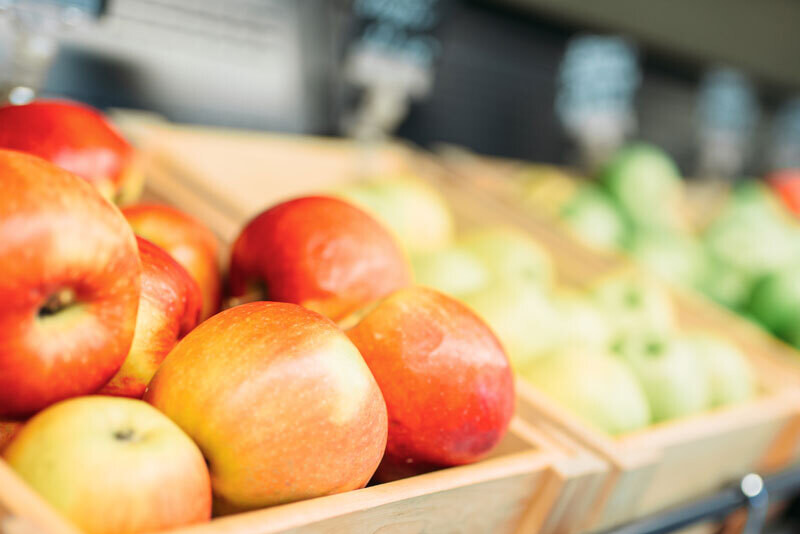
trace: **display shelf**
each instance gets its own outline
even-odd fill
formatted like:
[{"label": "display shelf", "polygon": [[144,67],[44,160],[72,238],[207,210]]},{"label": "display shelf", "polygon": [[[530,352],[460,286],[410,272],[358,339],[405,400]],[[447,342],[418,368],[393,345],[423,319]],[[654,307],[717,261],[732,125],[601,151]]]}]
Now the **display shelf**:
[{"label": "display shelf", "polygon": [[748,518],[740,534],[757,534],[763,532],[766,515],[766,511],[770,504],[782,501],[800,494],[800,467],[795,466],[762,478],[756,474],[748,474],[738,482],[702,498],[692,500],[683,504],[636,520],[614,528],[595,532],[595,534],[667,534],[702,522],[723,520],[738,510],[746,510]]}]

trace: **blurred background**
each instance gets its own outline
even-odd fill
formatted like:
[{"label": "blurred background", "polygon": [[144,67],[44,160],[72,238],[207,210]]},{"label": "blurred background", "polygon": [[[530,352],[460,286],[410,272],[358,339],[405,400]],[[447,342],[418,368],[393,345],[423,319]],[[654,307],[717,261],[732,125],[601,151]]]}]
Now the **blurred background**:
[{"label": "blurred background", "polygon": [[760,174],[778,167],[797,165],[800,124],[800,65],[796,55],[800,47],[800,4],[792,0],[706,0],[697,2],[610,0],[600,3],[575,0],[227,0],[0,0],[0,82],[6,99],[30,99],[29,90],[76,99],[103,108],[119,107],[152,110],[175,121],[326,135],[375,135],[391,132],[427,147],[450,142],[486,154],[557,163],[573,163],[633,137],[656,143],[676,159],[683,173]]}]

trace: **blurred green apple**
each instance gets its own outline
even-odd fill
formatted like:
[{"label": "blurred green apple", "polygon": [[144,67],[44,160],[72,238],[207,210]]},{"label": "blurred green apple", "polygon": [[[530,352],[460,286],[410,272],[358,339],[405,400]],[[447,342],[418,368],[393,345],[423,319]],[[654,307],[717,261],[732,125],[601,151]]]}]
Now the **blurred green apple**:
[{"label": "blurred green apple", "polygon": [[672,330],[675,322],[672,304],[668,293],[656,283],[642,276],[632,275],[628,276],[618,275],[604,280],[595,286],[592,291],[594,300],[611,325],[612,330],[616,333],[630,331],[649,331],[668,332]]},{"label": "blurred green apple", "polygon": [[519,278],[495,282],[478,292],[466,296],[461,299],[487,322],[499,338],[515,368],[523,367],[533,360],[560,347],[562,342],[561,324],[559,311],[544,290],[534,280]]},{"label": "blurred green apple", "polygon": [[560,312],[561,320],[562,339],[565,346],[604,348],[608,347],[613,333],[611,326],[595,303],[584,294],[562,290],[554,295],[555,303]]},{"label": "blurred green apple", "polygon": [[675,229],[683,229],[687,226],[683,183],[678,168],[670,157],[663,151],[655,146],[643,143],[636,143],[624,147],[617,152],[601,174],[601,181],[611,195],[636,226]]},{"label": "blurred green apple", "polygon": [[491,276],[484,264],[472,253],[457,245],[451,245],[432,251],[419,253],[412,255],[411,261],[416,284],[431,287],[451,296],[460,297],[479,290],[489,282]]},{"label": "blurred green apple", "polygon": [[487,227],[470,232],[459,239],[459,243],[463,248],[476,256],[486,267],[493,279],[500,281],[518,278],[536,282],[544,286],[550,286],[553,276],[553,267],[549,254],[535,241],[519,230],[505,227]]},{"label": "blurred green apple", "polygon": [[419,178],[409,175],[394,175],[350,184],[336,189],[331,193],[355,204],[371,214],[393,231],[402,246],[410,253],[434,250],[446,244],[452,239],[454,231],[453,217],[446,200],[431,186]]},{"label": "blurred green apple", "polygon": [[563,406],[597,428],[613,435],[621,434],[645,427],[651,420],[650,412],[645,394],[631,370],[623,363],[602,351],[594,353],[585,349],[548,355],[534,361],[519,371],[522,377]]},{"label": "blurred green apple", "polygon": [[753,212],[745,212],[735,217],[727,217],[714,223],[706,234],[706,242],[712,256],[725,265],[734,268],[753,279],[793,265],[800,261],[800,235],[798,231],[771,219],[763,218]]},{"label": "blurred green apple", "polygon": [[748,310],[755,319],[772,332],[794,344],[800,339],[800,270],[793,268],[772,273],[760,279],[753,289],[749,303]]},{"label": "blurred green apple", "polygon": [[709,267],[705,277],[697,287],[704,294],[716,302],[733,310],[741,311],[748,302],[753,284],[753,277],[735,267],[723,263],[718,259],[708,258]]},{"label": "blurred green apple", "polygon": [[753,397],[755,393],[755,379],[749,363],[741,351],[735,346],[723,340],[709,334],[694,334],[685,338],[694,347],[696,356],[704,366],[710,383],[711,393],[711,406],[715,407],[738,403]]},{"label": "blurred green apple", "polygon": [[662,332],[628,331],[612,343],[612,350],[631,367],[643,388],[648,400],[653,419],[657,422],[684,416],[707,409],[711,404],[711,385],[704,365],[697,357],[691,345],[684,340],[671,338]]},{"label": "blurred green apple", "polygon": [[792,215],[770,187],[758,181],[750,179],[743,182],[736,187],[731,194],[729,202],[722,216],[731,216],[754,213],[761,218],[772,218],[787,223],[793,219]]},{"label": "blurred green apple", "polygon": [[640,230],[633,235],[628,245],[628,251],[635,260],[650,271],[668,282],[685,287],[700,287],[706,279],[709,266],[704,247],[690,235],[664,231]]},{"label": "blurred green apple", "polygon": [[705,240],[710,254],[723,265],[733,268],[754,280],[775,271],[794,266],[800,262],[800,230],[785,208],[769,189],[757,183],[748,183],[738,187],[732,195],[729,204],[705,232]]},{"label": "blurred green apple", "polygon": [[623,245],[628,229],[626,221],[614,201],[605,193],[595,186],[586,184],[562,207],[561,218],[575,235],[586,244],[605,250],[615,250]]}]

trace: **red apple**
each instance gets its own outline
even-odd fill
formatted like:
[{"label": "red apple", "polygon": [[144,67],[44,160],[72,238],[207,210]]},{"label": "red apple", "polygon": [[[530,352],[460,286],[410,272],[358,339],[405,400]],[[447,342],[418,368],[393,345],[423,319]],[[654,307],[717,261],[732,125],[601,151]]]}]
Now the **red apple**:
[{"label": "red apple", "polygon": [[28,421],[4,451],[3,456],[13,470],[58,511],[87,534],[134,534],[158,531],[209,520],[211,511],[211,490],[208,470],[198,447],[170,420],[151,406],[139,400],[99,396],[88,396],[64,401],[47,408]]},{"label": "red apple", "polygon": [[409,284],[411,279],[410,267],[398,244],[387,230],[363,211],[341,200],[327,197],[304,197],[282,203],[260,214],[246,226],[234,244],[230,272],[230,289],[234,297],[250,294],[262,284],[268,300],[296,303],[334,319],[339,320],[370,302]]},{"label": "red apple", "polygon": [[108,198],[124,203],[135,200],[141,192],[143,176],[135,164],[133,148],[98,110],[74,102],[55,100],[42,100],[19,106],[7,105],[0,107],[0,147],[30,153],[43,158],[89,181]]},{"label": "red apple", "polygon": [[129,354],[119,371],[99,392],[103,394],[141,398],[147,385],[164,359],[177,342],[198,324],[202,296],[198,286],[185,269],[163,250],[141,237],[136,237],[142,264],[141,291],[135,332]]},{"label": "red apple", "polygon": [[11,441],[19,430],[23,426],[23,422],[10,419],[0,419],[0,451],[1,453],[4,449]]},{"label": "red apple", "polygon": [[256,508],[356,489],[364,486],[373,474],[384,451],[387,430],[386,409],[381,393],[357,349],[334,323],[316,313],[291,303],[253,302],[222,311],[195,328],[169,354],[148,387],[144,398],[177,423],[203,450],[209,464],[215,497],[215,511],[219,513]]},{"label": "red apple", "polygon": [[514,410],[514,385],[509,361],[499,342],[487,325],[465,306],[453,299],[430,289],[417,287],[399,290],[374,306],[347,334],[362,354],[379,385],[386,401],[389,417],[389,432],[386,452],[378,472],[378,478],[385,481],[442,467],[473,462],[488,453],[503,437]]},{"label": "red apple", "polygon": [[789,210],[796,215],[800,215],[800,168],[788,168],[772,172],[766,178],[767,181]]},{"label": "red apple", "polygon": [[85,181],[37,157],[17,152],[0,150],[0,179],[3,183],[0,198],[0,416],[24,416],[59,400],[96,391],[117,372],[129,351],[134,332],[140,289],[140,266],[134,234],[118,210]]},{"label": "red apple", "polygon": [[183,266],[199,285],[203,298],[201,320],[209,317],[219,310],[221,278],[218,262],[218,240],[208,228],[192,217],[172,207],[154,204],[140,204],[124,208],[123,213],[137,234],[152,242],[166,251],[179,263]]}]

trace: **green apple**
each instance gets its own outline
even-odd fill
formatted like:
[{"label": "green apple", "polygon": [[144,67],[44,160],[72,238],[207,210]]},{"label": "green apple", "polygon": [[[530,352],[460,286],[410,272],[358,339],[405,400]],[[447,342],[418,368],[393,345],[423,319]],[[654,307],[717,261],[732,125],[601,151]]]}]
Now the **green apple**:
[{"label": "green apple", "polygon": [[628,231],[628,225],[615,202],[603,191],[592,185],[584,185],[562,208],[560,216],[569,228],[580,240],[589,245],[604,250],[615,250],[622,246]]},{"label": "green apple", "polygon": [[600,178],[606,189],[636,226],[677,229],[686,227],[685,195],[684,186],[678,168],[669,156],[657,147],[642,142],[624,147],[616,153],[603,171]]},{"label": "green apple", "polygon": [[704,364],[697,358],[691,345],[684,340],[671,338],[663,332],[629,331],[614,341],[611,349],[633,370],[644,390],[655,422],[663,421],[696,413],[708,408],[711,404],[711,386]]},{"label": "green apple", "polygon": [[562,335],[559,311],[547,294],[534,280],[520,278],[495,282],[480,291],[463,297],[462,300],[489,324],[499,338],[515,368],[523,367],[533,360],[548,352],[555,350],[562,345]]},{"label": "green apple", "polygon": [[748,310],[755,319],[772,332],[794,344],[800,339],[800,271],[795,268],[772,273],[764,277],[755,284],[748,306]]},{"label": "green apple", "polygon": [[396,236],[403,247],[410,253],[434,250],[446,244],[452,239],[454,231],[454,220],[446,200],[430,185],[418,178],[410,175],[396,175],[350,184],[333,191],[333,194],[350,201],[368,212],[390,229]]},{"label": "green apple", "polygon": [[460,246],[450,245],[439,249],[412,255],[411,261],[416,284],[433,288],[451,296],[459,297],[479,290],[489,282],[490,276],[487,268],[476,256]]},{"label": "green apple", "polygon": [[632,257],[641,265],[664,280],[677,285],[687,287],[700,287],[706,279],[709,266],[705,251],[701,244],[690,235],[664,231],[640,230],[633,235],[628,245],[628,250]]},{"label": "green apple", "polygon": [[738,270],[754,279],[774,271],[789,267],[800,262],[800,232],[771,218],[762,217],[754,212],[742,212],[736,216],[725,217],[715,222],[707,232],[705,238],[711,255],[725,265]]},{"label": "green apple", "polygon": [[737,186],[732,193],[730,199],[723,216],[738,215],[746,213],[755,213],[760,219],[765,217],[788,223],[794,218],[771,188],[760,182],[753,180],[747,180]]},{"label": "green apple", "polygon": [[592,289],[592,296],[597,305],[607,318],[614,332],[638,331],[645,330],[663,332],[670,332],[674,327],[675,321],[673,308],[668,292],[655,282],[643,276],[633,275],[617,275],[602,281]]},{"label": "green apple", "polygon": [[694,347],[696,356],[704,367],[710,383],[711,393],[711,406],[716,407],[738,403],[754,397],[755,391],[755,379],[749,363],[741,351],[735,346],[715,336],[708,334],[694,334],[687,337],[687,341]]},{"label": "green apple", "polygon": [[519,230],[505,227],[487,227],[470,232],[459,239],[459,244],[478,258],[486,267],[494,280],[507,280],[511,278],[521,278],[533,281],[548,287],[551,283],[553,276],[553,265],[548,253],[535,241]]},{"label": "green apple", "polygon": [[605,348],[609,345],[613,331],[609,322],[593,301],[583,294],[566,291],[561,291],[555,294],[555,302],[560,314],[562,335],[564,346]]},{"label": "green apple", "polygon": [[57,510],[87,534],[128,534],[167,530],[181,526],[210,520],[212,505],[211,483],[207,466],[199,448],[179,427],[159,411],[143,401],[117,397],[89,396],[62,401],[38,413],[21,428],[3,452],[4,459],[12,469]]},{"label": "green apple", "polygon": [[572,350],[563,353],[548,355],[533,362],[520,371],[521,376],[563,406],[595,427],[613,435],[623,434],[647,426],[652,419],[646,397],[633,372],[623,363],[602,351]]},{"label": "green apple", "polygon": [[733,310],[740,311],[745,307],[750,296],[753,284],[753,277],[738,268],[723,263],[718,259],[708,257],[708,268],[705,277],[697,287],[702,292],[714,301]]},{"label": "green apple", "polygon": [[800,230],[792,218],[774,195],[765,186],[754,183],[748,183],[737,188],[723,212],[710,226],[705,233],[705,240],[710,254],[722,264],[736,269],[754,280],[771,272],[793,266],[800,262]]}]

